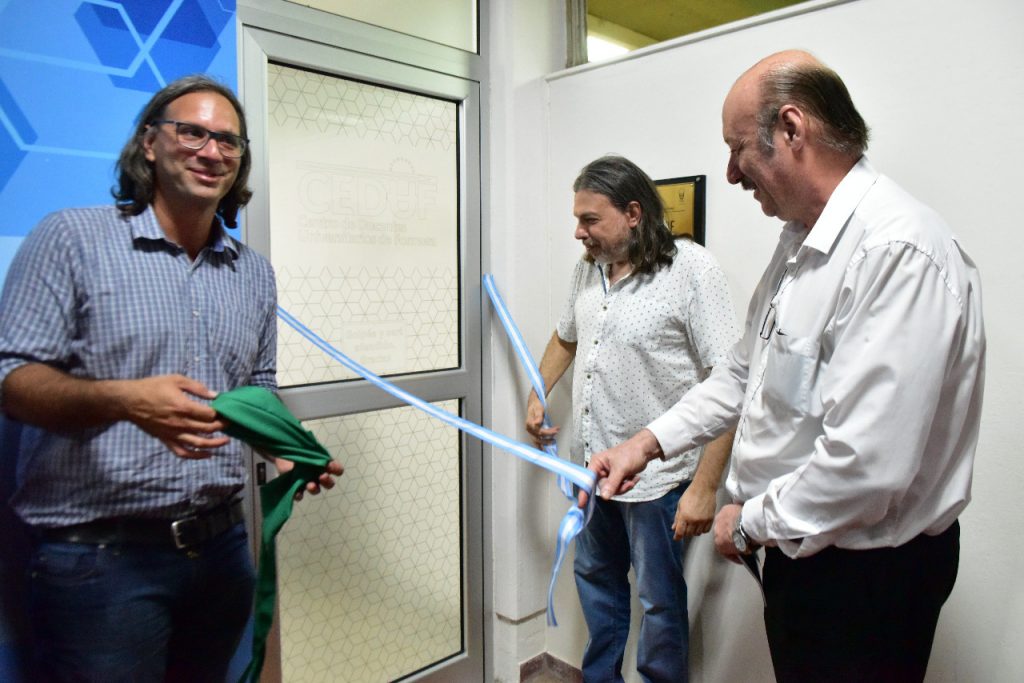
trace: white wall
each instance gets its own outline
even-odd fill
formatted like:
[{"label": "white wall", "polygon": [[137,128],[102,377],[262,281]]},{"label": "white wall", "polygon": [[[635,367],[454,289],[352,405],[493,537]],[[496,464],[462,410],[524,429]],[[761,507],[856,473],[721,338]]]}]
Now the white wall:
[{"label": "white wall", "polygon": [[[548,229],[544,199],[548,185],[547,174],[546,106],[547,90],[544,76],[565,66],[564,9],[560,3],[546,0],[495,0],[489,4],[483,54],[487,57],[491,87],[484,97],[489,130],[485,131],[486,186],[490,187],[484,221],[484,271],[493,273],[499,289],[538,361],[549,330],[547,273],[551,272],[550,251],[543,244]],[[493,468],[491,539],[492,587],[492,619],[491,668],[495,681],[519,681],[519,664],[546,650],[544,614],[556,519],[550,519],[544,493],[554,483],[551,476],[496,449],[487,449]],[[528,386],[497,320],[484,315],[484,340],[491,359],[489,425],[501,433],[526,438],[522,425]]]},{"label": "white wall", "polygon": [[[1024,369],[1020,292],[1024,290],[1024,231],[1017,225],[1024,137],[1018,114],[1024,110],[1024,5],[1016,0],[855,0],[809,3],[810,12],[729,32],[714,32],[649,49],[622,61],[553,74],[544,93],[533,81],[503,90],[508,100],[493,128],[502,132],[492,151],[492,196],[501,209],[492,218],[490,259],[504,274],[511,309],[538,358],[556,320],[579,247],[572,239],[571,183],[581,166],[601,153],[614,152],[628,156],[655,177],[707,174],[707,243],[728,274],[739,316],[775,243],[780,223],[762,216],[754,200],[723,180],[727,155],[720,131],[720,104],[734,79],[762,56],[789,47],[807,48],[839,71],[874,133],[869,155],[876,166],[945,216],[978,264],[982,275],[989,344],[987,390],[972,502],[963,515],[960,578],[940,621],[928,681],[1024,681],[1024,659],[1016,649],[1024,639],[1024,578],[1017,565],[1020,491],[1024,490],[1024,464],[1018,439]],[[691,677],[697,682],[772,681],[757,593],[747,575],[712,555],[706,538],[698,540],[687,563],[693,639]],[[518,553],[540,553],[540,559],[518,557],[518,607],[539,606],[555,528],[566,506],[543,475],[517,471],[517,500],[500,532],[516,528]],[[524,389],[500,339],[493,340],[495,425],[520,434]],[[578,666],[585,636],[568,567],[560,584],[557,604],[562,626],[546,630],[545,647],[555,655]],[[555,391],[556,414],[567,420],[568,386]],[[513,58],[538,67],[537,55],[519,47]],[[532,45],[546,44],[533,39],[537,26],[519,35]],[[542,7],[545,3],[532,0],[516,6]],[[502,579],[495,550],[496,583]],[[547,520],[536,512],[546,504]]]}]

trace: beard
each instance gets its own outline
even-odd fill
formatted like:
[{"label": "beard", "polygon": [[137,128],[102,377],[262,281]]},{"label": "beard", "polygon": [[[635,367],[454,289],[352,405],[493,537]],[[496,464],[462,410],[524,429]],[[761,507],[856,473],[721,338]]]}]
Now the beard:
[{"label": "beard", "polygon": [[586,250],[587,257],[594,262],[604,265],[628,260],[628,242],[624,242],[610,248],[605,245],[583,243]]}]

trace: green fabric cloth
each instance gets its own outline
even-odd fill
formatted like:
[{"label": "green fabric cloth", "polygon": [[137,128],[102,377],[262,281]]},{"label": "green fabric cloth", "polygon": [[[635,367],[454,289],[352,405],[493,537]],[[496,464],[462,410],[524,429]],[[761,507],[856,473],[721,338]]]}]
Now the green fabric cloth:
[{"label": "green fabric cloth", "polygon": [[276,598],[276,536],[291,514],[295,494],[303,489],[308,482],[317,480],[331,459],[330,455],[311,432],[305,429],[273,393],[263,388],[248,386],[220,394],[212,401],[212,407],[228,421],[225,433],[245,442],[261,452],[294,462],[295,468],[260,487],[261,508],[263,519],[254,606],[254,626],[252,658],[240,681],[258,681],[266,652],[266,640],[272,624]]}]

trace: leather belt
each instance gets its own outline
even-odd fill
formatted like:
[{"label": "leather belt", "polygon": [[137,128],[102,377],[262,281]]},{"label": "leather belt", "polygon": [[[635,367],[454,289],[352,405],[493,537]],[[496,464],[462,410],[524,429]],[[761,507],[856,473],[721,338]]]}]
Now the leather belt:
[{"label": "leather belt", "polygon": [[125,518],[103,519],[71,526],[45,529],[39,533],[44,540],[51,541],[90,544],[96,545],[124,543],[170,545],[182,550],[193,548],[224,533],[242,521],[244,516],[241,498],[194,515],[174,520],[165,519]]}]

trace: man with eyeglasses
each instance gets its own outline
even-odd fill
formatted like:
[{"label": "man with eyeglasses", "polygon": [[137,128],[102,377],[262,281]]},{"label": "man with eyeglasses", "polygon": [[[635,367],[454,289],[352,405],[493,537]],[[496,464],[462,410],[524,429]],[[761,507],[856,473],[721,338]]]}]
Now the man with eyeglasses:
[{"label": "man with eyeglasses", "polygon": [[[246,185],[251,162],[242,107],[230,89],[204,76],[189,76],[164,87],[142,110],[134,133],[120,154],[114,206],[63,210],[46,217],[26,239],[12,263],[0,303],[0,405],[7,416],[32,426],[23,440],[12,507],[32,529],[36,545],[31,562],[30,598],[39,681],[222,681],[251,611],[254,577],[239,497],[245,474],[240,444],[220,433],[225,425],[207,403],[219,392],[250,385],[276,390],[276,288],[270,263],[226,233],[251,195]],[[331,487],[341,465],[333,462],[308,492]]]},{"label": "man with eyeglasses", "polygon": [[968,503],[984,388],[985,342],[978,271],[942,218],[876,171],[864,156],[869,132],[840,77],[807,52],[789,51],[769,56],[744,73],[730,90],[723,108],[723,134],[730,151],[727,180],[751,191],[765,214],[786,220],[777,248],[749,305],[745,336],[710,377],[635,436],[591,459],[604,496],[630,489],[648,462],[686,450],[735,426],[736,436],[726,487],[734,502],[719,510],[714,525],[716,548],[734,562],[764,546],[765,624],[778,681],[923,681],[939,614],[956,580],[959,552],[958,516]]}]

